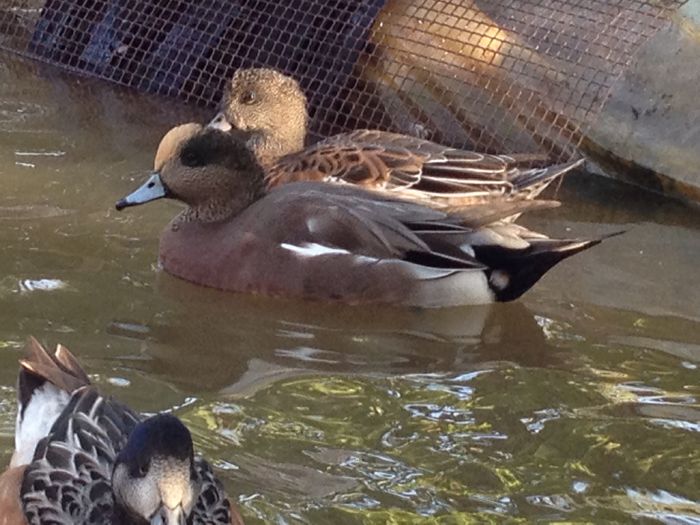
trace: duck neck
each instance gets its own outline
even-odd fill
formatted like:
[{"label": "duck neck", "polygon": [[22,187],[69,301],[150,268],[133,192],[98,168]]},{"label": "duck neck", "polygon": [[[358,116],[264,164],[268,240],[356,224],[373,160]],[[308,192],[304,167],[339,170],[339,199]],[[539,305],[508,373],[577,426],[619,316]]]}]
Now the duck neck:
[{"label": "duck neck", "polygon": [[255,153],[257,160],[264,166],[268,166],[274,163],[282,156],[299,151],[303,149],[306,132],[305,126],[295,129],[296,126],[289,126],[289,129],[275,132],[268,130],[257,130],[251,134],[248,145]]},{"label": "duck neck", "polygon": [[236,215],[241,211],[231,204],[224,201],[212,201],[196,206],[191,206],[187,208],[179,214],[173,224],[191,223],[195,222],[202,223],[214,223],[224,221]]},{"label": "duck neck", "polygon": [[212,199],[204,203],[196,205],[191,205],[178,215],[172,224],[176,226],[183,223],[190,223],[194,222],[207,224],[221,222],[229,220],[239,214],[254,202],[258,200],[264,196],[264,189],[262,180],[245,190],[237,192],[235,196],[230,198]]}]

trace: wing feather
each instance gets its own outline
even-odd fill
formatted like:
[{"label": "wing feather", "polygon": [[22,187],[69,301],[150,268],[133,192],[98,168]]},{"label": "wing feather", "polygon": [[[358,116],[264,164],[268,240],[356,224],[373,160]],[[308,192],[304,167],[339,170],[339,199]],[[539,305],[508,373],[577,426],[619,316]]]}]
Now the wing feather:
[{"label": "wing feather", "polygon": [[100,395],[94,387],[86,386],[74,392],[67,407],[54,424],[48,436],[38,444],[32,463],[26,469],[20,494],[27,521],[30,525],[50,523],[63,524],[103,524],[113,511],[113,496],[110,485],[112,465],[117,453],[124,445],[129,434],[138,421],[138,416],[126,406]]},{"label": "wing feather", "polygon": [[[140,415],[110,397],[102,396],[95,387],[86,386],[74,392],[67,406],[46,437],[38,443],[32,463],[25,470],[20,495],[28,525],[52,523],[59,525],[101,525],[108,523],[114,511],[114,498],[111,487],[112,466],[118,453],[125,445],[129,435],[141,419]],[[231,516],[237,516],[226,497],[223,487],[206,461],[196,457],[195,467],[200,479],[201,490],[196,505],[196,511],[189,522],[193,525],[220,525],[232,523]]]},{"label": "wing feather", "polygon": [[193,510],[190,520],[191,525],[225,525],[243,523],[236,510],[232,508],[222,484],[216,477],[210,465],[200,456],[195,459],[195,469],[198,475],[200,483],[200,495]]},{"label": "wing feather", "polygon": [[544,168],[530,168],[534,156],[520,156],[493,155],[453,148],[415,137],[374,130],[358,130],[334,136],[301,151],[284,156],[268,168],[268,185],[272,187],[285,183],[300,181],[322,181],[340,184],[352,184],[382,192],[398,197],[430,203],[435,206],[462,206],[488,201],[494,198],[522,196],[533,198],[556,178],[578,165],[581,161]]}]

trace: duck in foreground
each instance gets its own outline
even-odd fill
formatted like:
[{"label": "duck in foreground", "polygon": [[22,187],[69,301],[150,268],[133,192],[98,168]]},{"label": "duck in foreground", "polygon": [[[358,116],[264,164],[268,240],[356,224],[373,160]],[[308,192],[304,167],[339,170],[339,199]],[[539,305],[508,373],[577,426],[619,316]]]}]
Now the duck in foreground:
[{"label": "duck in foreground", "polygon": [[208,126],[225,131],[235,129],[250,132],[248,144],[266,170],[268,187],[295,181],[318,181],[351,184],[382,192],[395,198],[404,198],[442,209],[478,204],[504,198],[535,198],[552,181],[581,164],[583,160],[540,168],[531,168],[533,161],[543,161],[540,155],[492,155],[453,148],[410,136],[375,130],[361,130],[335,135],[304,149],[307,132],[307,100],[297,81],[275,70],[266,68],[239,69],[234,75],[224,95],[221,111]]},{"label": "duck in foreground", "polygon": [[144,418],[124,405],[102,394],[93,386],[73,355],[60,344],[53,355],[30,337],[20,363],[15,449],[10,466],[0,477],[0,524],[5,525],[98,525],[205,525],[243,524],[239,514],[231,505],[208,463],[193,453],[193,444],[189,431],[177,417],[165,414]]},{"label": "duck in foreground", "polygon": [[246,145],[246,133],[202,128],[196,124],[185,124],[170,131],[162,140],[156,155],[155,171],[144,185],[117,203],[117,210],[165,197],[183,201],[188,207],[173,219],[160,238],[160,265],[170,274],[198,284],[222,290],[356,303],[380,303],[424,307],[440,307],[486,303],[516,299],[559,261],[598,243],[601,239],[552,239],[503,220],[522,211],[556,205],[553,201],[505,200],[463,209],[460,213],[449,213],[348,185],[302,182],[287,184],[267,191],[262,168]]}]

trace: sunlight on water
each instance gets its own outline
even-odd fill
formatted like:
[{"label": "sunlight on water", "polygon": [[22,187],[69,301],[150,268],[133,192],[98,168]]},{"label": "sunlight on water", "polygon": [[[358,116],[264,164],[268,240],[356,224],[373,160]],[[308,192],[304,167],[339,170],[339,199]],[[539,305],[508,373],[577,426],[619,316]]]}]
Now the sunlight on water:
[{"label": "sunlight on water", "polygon": [[642,519],[670,523],[700,522],[700,299],[696,284],[700,223],[699,212],[593,176],[571,177],[558,193],[566,205],[529,219],[529,224],[552,234],[590,235],[624,229],[628,232],[560,265],[517,304],[435,311],[343,307],[217,293],[160,274],[155,265],[159,232],[179,208],[165,201],[118,214],[113,203],[140,183],[149,168],[160,135],[171,125],[204,113],[95,82],[81,80],[6,58],[0,70],[0,124],[3,186],[0,203],[0,435],[7,460],[12,452],[17,358],[30,333],[49,345],[61,342],[78,355],[96,385],[144,412],[172,409],[191,427],[197,448],[212,460],[249,523],[371,523],[634,522]]}]

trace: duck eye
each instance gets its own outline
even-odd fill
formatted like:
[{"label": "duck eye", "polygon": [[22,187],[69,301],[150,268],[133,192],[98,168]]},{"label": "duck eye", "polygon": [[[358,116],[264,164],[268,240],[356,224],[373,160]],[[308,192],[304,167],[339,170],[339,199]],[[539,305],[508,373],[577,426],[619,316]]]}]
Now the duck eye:
[{"label": "duck eye", "polygon": [[145,478],[148,473],[148,469],[152,466],[150,460],[146,460],[137,464],[135,469],[131,473],[132,476],[136,478]]},{"label": "duck eye", "polygon": [[240,102],[245,105],[250,105],[255,104],[258,100],[257,93],[252,90],[248,90],[243,92],[239,98]]},{"label": "duck eye", "polygon": [[182,153],[181,158],[182,164],[188,167],[197,167],[204,166],[206,163],[202,157],[195,151],[191,150],[187,150]]}]

